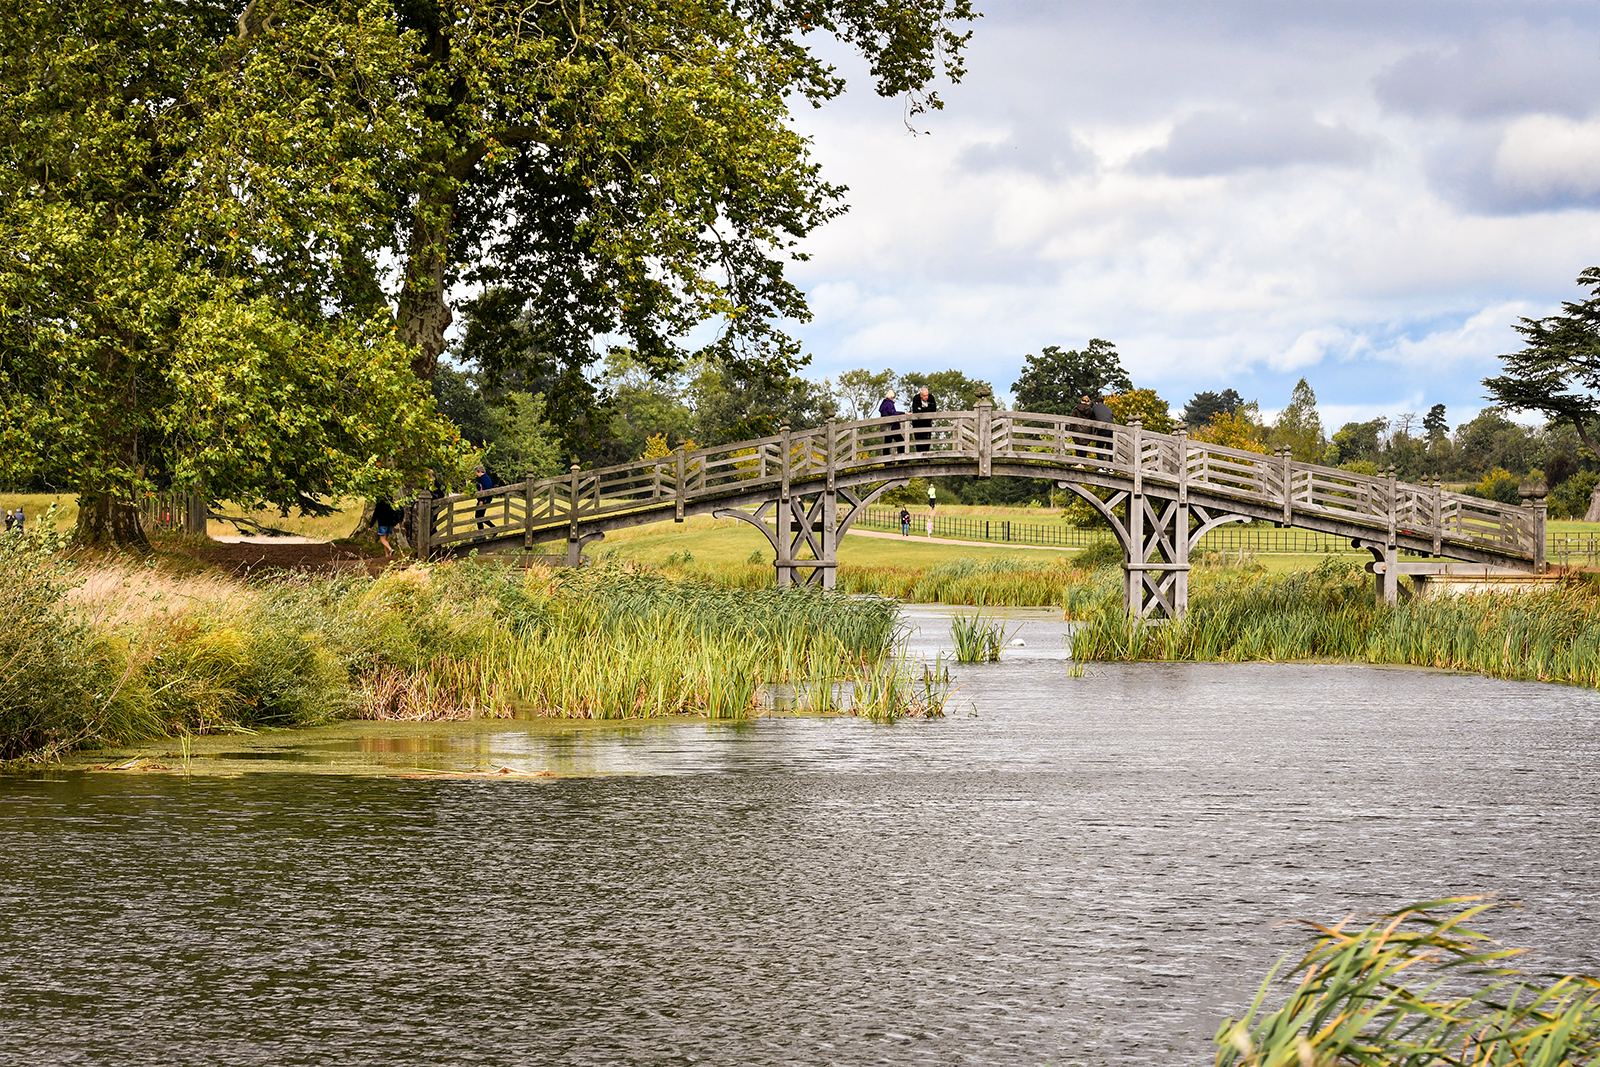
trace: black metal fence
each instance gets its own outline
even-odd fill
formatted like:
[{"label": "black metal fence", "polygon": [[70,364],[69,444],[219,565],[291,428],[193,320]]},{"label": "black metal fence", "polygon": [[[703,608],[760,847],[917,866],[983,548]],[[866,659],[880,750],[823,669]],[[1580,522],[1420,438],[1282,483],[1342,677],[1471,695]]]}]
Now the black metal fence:
[{"label": "black metal fence", "polygon": [[[933,536],[974,542],[1080,548],[1111,538],[1109,529],[1073,527],[1061,520],[1053,523],[976,516],[933,515]],[[1224,552],[1314,554],[1354,553],[1366,557],[1366,551],[1352,548],[1348,539],[1331,534],[1294,528],[1226,525],[1209,532],[1192,550]],[[1550,563],[1574,566],[1600,566],[1600,534],[1547,533],[1547,558]],[[898,509],[869,509],[857,525],[865,528],[899,532]],[[920,510],[912,515],[911,534],[926,536],[928,513]]]}]

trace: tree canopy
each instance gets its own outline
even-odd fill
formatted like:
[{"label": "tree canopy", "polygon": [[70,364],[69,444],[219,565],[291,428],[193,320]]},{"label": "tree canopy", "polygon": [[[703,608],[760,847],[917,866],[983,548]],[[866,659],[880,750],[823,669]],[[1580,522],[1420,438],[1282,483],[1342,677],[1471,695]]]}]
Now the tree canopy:
[{"label": "tree canopy", "polygon": [[1133,387],[1113,343],[1095,337],[1081,350],[1063,350],[1054,345],[1045,346],[1039,355],[1026,354],[1021,375],[1011,386],[1017,410],[1053,414],[1070,414],[1082,396],[1100,397],[1110,392],[1128,392]]},{"label": "tree canopy", "polygon": [[[843,91],[844,81],[813,49],[821,33],[842,39],[866,57],[878,92],[907,97],[909,115],[940,106],[933,79],[960,80],[971,0],[533,0],[253,0],[237,3],[0,0],[6,39],[0,43],[0,406],[0,476],[15,481],[47,467],[69,472],[93,524],[149,489],[175,484],[249,502],[313,504],[320,495],[388,492],[461,451],[428,394],[458,285],[472,287],[475,335],[462,351],[491,393],[507,388],[543,398],[538,420],[558,422],[570,443],[604,436],[603,398],[585,372],[606,339],[621,337],[651,375],[671,374],[693,355],[739,382],[788,381],[804,356],[778,324],[808,317],[803,296],[783,275],[799,239],[843,209],[841,189],[827,183],[788,120],[791,99],[818,105]],[[710,336],[695,352],[681,338]]]},{"label": "tree canopy", "polygon": [[1600,415],[1600,267],[1589,267],[1578,276],[1577,285],[1590,291],[1587,299],[1563,302],[1562,313],[1539,319],[1522,318],[1513,328],[1525,339],[1523,350],[1501,356],[1505,374],[1484,379],[1490,400],[1513,411],[1538,411],[1557,424],[1571,425],[1591,452],[1597,451],[1590,427]]},{"label": "tree canopy", "polygon": [[314,505],[317,496],[395,488],[408,472],[454,449],[454,434],[412,375],[387,309],[344,251],[377,240],[372,209],[386,200],[383,175],[356,151],[363,139],[405,136],[398,100],[370,76],[402,58],[375,7],[306,8],[278,24],[269,47],[256,43],[250,12],[236,20],[221,7],[162,0],[135,6],[103,0],[61,6],[41,0],[0,0],[6,35],[0,46],[0,294],[0,476],[15,481],[43,468],[65,471],[81,494],[80,533],[140,539],[130,503],[143,491],[174,486],[248,502]]},{"label": "tree canopy", "polygon": [[1213,416],[1219,413],[1231,415],[1244,403],[1243,397],[1234,389],[1228,388],[1220,393],[1212,391],[1197,392],[1183,409],[1182,421],[1191,428],[1207,426],[1211,421]]}]

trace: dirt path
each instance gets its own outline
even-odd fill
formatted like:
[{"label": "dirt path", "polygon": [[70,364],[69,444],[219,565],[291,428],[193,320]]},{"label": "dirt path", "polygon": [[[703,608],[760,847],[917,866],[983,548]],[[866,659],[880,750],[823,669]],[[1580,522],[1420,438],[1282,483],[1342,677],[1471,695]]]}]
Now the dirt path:
[{"label": "dirt path", "polygon": [[853,528],[847,531],[848,535],[948,546],[960,546],[1069,552],[1081,551],[1076,548],[987,541],[969,541],[918,535],[904,536],[891,532],[861,530]]}]

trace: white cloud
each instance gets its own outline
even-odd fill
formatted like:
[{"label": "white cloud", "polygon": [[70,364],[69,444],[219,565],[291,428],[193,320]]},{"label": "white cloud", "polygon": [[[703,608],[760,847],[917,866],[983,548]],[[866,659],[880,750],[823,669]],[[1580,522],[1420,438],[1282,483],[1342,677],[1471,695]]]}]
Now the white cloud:
[{"label": "white cloud", "polygon": [[[806,243],[814,258],[793,275],[809,290],[817,320],[802,329],[818,377],[860,365],[908,370],[956,367],[1008,388],[1027,353],[1051,343],[1077,348],[1094,335],[1116,341],[1133,376],[1180,408],[1194,390],[1233,387],[1275,409],[1305,373],[1329,412],[1397,413],[1444,401],[1455,415],[1483,404],[1481,380],[1517,342],[1511,323],[1556,308],[1600,246],[1600,127],[1551,95],[1567,91],[1504,41],[1600,40],[1600,7],[1567,5],[998,4],[978,23],[967,82],[944,92],[950,108],[924,122],[931,136],[907,136],[898,104],[859,93],[801,119],[829,178],[849,185],[852,211]],[[1450,111],[1425,93],[1428,70],[1493,80],[1470,107]]]},{"label": "white cloud", "polygon": [[1508,127],[1494,157],[1492,172],[1497,182],[1514,192],[1544,197],[1564,194],[1579,197],[1590,197],[1600,192],[1600,121],[1578,121],[1554,115],[1530,115],[1517,120]]}]

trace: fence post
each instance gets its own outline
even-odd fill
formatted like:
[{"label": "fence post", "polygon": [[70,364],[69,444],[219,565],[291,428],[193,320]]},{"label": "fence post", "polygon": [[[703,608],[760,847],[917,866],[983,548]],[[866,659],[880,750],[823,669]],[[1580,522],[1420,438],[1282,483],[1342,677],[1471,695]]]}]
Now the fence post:
[{"label": "fence post", "polygon": [[1531,510],[1534,572],[1539,575],[1545,573],[1546,569],[1547,486],[1541,481],[1530,482],[1519,485],[1519,494],[1522,498],[1524,507]]},{"label": "fence post", "polygon": [[432,519],[432,495],[430,490],[424,489],[418,495],[414,508],[415,522],[415,550],[418,560],[427,561],[431,549]]}]

